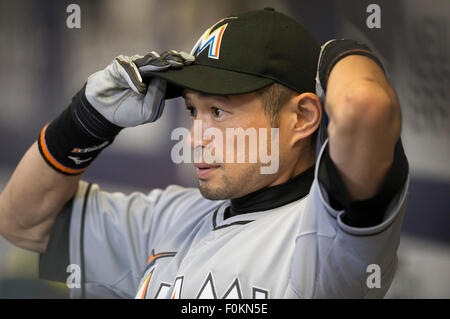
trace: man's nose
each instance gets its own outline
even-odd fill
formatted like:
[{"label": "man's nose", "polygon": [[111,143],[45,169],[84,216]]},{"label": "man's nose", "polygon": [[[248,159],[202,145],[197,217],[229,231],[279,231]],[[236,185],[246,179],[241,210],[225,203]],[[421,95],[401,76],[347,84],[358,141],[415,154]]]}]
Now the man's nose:
[{"label": "man's nose", "polygon": [[211,141],[211,139],[209,139],[205,138],[205,136],[204,132],[208,127],[206,123],[200,119],[201,120],[194,120],[193,124],[190,129],[189,136],[189,146],[193,149],[200,148],[198,147],[205,148]]}]

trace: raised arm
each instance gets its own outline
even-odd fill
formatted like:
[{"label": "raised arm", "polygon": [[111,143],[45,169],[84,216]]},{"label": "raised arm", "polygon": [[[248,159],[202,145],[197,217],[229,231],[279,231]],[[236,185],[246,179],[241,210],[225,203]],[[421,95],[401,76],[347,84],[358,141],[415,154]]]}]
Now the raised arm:
[{"label": "raised arm", "polygon": [[[388,82],[380,63],[364,46],[338,41],[325,48],[322,66],[321,82],[326,91],[326,99],[325,108],[329,118],[328,132],[330,156],[336,166],[352,200],[362,200],[370,198],[375,195],[381,186],[388,170],[393,162],[395,146],[400,137],[401,125],[401,116],[400,107],[395,92]],[[351,51],[362,53],[355,56]],[[340,60],[339,55],[343,56]]]},{"label": "raised arm", "polygon": [[192,62],[191,57],[174,51],[168,51],[160,56],[155,53],[150,53],[143,57],[139,56],[130,57],[119,56],[106,68],[90,76],[84,88],[75,95],[70,106],[53,121],[44,127],[37,142],[33,144],[21,160],[0,196],[0,234],[12,243],[20,247],[38,252],[45,252],[54,220],[63,207],[76,193],[81,175],[100,152],[111,143],[122,128],[135,126],[157,120],[161,116],[164,106],[165,82],[155,78],[147,85],[142,82],[142,76],[147,71],[162,71],[172,66],[181,67]]}]

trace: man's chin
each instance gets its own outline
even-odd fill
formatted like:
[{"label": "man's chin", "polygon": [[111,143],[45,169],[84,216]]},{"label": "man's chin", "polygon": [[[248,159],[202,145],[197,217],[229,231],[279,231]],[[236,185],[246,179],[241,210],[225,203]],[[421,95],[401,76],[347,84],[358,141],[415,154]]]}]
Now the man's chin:
[{"label": "man's chin", "polygon": [[199,188],[200,192],[204,198],[211,200],[224,200],[232,198],[232,193],[226,186],[222,187],[215,185],[210,181],[206,180],[199,180]]}]

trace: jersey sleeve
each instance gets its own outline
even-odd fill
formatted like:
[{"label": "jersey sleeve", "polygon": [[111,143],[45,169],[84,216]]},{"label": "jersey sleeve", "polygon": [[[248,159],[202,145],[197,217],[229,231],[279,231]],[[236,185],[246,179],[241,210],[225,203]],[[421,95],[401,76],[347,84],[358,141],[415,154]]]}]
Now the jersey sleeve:
[{"label": "jersey sleeve", "polygon": [[[409,183],[409,174],[406,162],[406,173],[397,189],[393,191],[388,182],[373,199],[363,203],[350,203],[340,200],[341,205],[336,204],[336,194],[330,192],[330,184],[322,177],[328,173],[323,173],[327,166],[325,153],[328,152],[328,140],[322,147],[316,166],[314,181],[305,204],[304,221],[296,239],[296,243],[291,272],[291,284],[295,294],[302,298],[380,298],[385,295],[395,275],[397,264],[397,251],[399,244],[402,221],[405,212]],[[398,180],[398,172],[392,168],[388,173],[387,181]],[[406,161],[402,149],[395,154],[394,162]],[[380,198],[386,199],[387,194],[391,194],[388,201],[382,205],[378,204]],[[364,211],[364,207],[370,210],[370,214]],[[377,209],[368,206],[371,202]]]},{"label": "jersey sleeve", "polygon": [[[153,243],[176,222],[180,209],[186,202],[199,197],[193,189],[171,186],[163,190],[155,189],[148,194],[134,193],[127,195],[120,193],[109,193],[101,190],[99,186],[81,181],[76,196],[63,209],[54,223],[46,251],[40,255],[39,269],[40,277],[44,279],[66,282],[70,274],[74,274],[69,281],[76,283],[75,269],[79,269],[80,288],[70,289],[72,298],[130,298],[134,297]],[[67,269],[68,265],[74,265],[79,267]]]}]

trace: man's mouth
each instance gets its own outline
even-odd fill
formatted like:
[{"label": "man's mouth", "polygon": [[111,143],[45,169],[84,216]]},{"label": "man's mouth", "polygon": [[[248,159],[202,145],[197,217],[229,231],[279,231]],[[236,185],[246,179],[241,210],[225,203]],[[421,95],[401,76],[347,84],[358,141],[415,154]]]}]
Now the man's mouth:
[{"label": "man's mouth", "polygon": [[206,179],[212,175],[220,166],[218,165],[209,164],[205,163],[195,163],[194,165],[196,168],[196,174],[199,179]]}]

